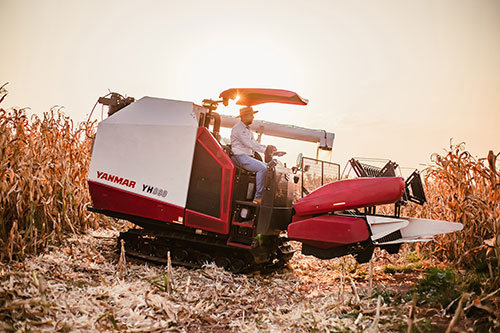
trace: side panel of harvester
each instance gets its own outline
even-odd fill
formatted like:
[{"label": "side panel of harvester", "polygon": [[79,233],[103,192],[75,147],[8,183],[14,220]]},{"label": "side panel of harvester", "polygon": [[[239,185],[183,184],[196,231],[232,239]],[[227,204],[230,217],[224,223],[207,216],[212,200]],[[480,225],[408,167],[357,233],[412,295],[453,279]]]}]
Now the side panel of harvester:
[{"label": "side panel of harvester", "polygon": [[148,97],[144,97],[101,122],[98,127],[88,176],[90,192],[94,208],[167,222],[182,223],[186,206],[198,127],[197,113],[201,110],[192,103]]},{"label": "side panel of harvester", "polygon": [[192,171],[189,186],[189,191],[186,208],[185,221],[186,226],[208,231],[224,234],[228,234],[229,230],[231,215],[231,204],[233,189],[234,165],[228,156],[219,144],[206,128],[199,127],[197,135]]}]

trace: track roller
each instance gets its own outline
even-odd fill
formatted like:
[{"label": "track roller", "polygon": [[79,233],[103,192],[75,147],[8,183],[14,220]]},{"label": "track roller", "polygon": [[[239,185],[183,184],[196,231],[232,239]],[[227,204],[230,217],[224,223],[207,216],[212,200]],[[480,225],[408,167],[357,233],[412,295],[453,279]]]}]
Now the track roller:
[{"label": "track roller", "polygon": [[234,272],[239,272],[245,268],[245,263],[243,260],[239,259],[232,259],[230,262],[230,270]]},{"label": "track roller", "polygon": [[199,253],[196,259],[197,263],[200,265],[202,265],[213,261],[211,257],[207,254],[203,253]]},{"label": "track roller", "polygon": [[215,261],[216,265],[225,269],[226,269],[230,268],[231,264],[231,262],[228,257],[222,256],[217,256],[215,259]]}]

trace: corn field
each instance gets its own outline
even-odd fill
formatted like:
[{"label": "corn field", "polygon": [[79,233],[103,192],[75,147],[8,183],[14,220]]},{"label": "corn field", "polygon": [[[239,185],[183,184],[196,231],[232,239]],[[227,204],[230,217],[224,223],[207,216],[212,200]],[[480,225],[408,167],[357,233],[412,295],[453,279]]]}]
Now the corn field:
[{"label": "corn field", "polygon": [[[410,204],[403,208],[403,215],[459,222],[465,226],[462,231],[437,237],[436,241],[419,245],[419,251],[404,249],[400,255],[390,257],[379,249],[369,265],[359,265],[350,257],[322,260],[305,256],[297,252],[289,263],[289,269],[266,274],[235,275],[211,264],[197,270],[169,266],[165,268],[134,262],[128,263],[115,252],[118,226],[86,211],[90,201],[86,180],[95,123],[76,125],[56,107],[38,117],[23,109],[0,110],[0,331],[167,331],[249,331],[413,331],[418,332],[451,330],[455,324],[464,331],[466,327],[481,331],[479,322],[492,332],[499,327],[499,268],[498,235],[500,231],[500,176],[497,156],[491,150],[486,158],[475,159],[462,145],[451,146],[445,154],[432,155],[432,165],[423,172],[427,201],[424,207]],[[438,308],[424,291],[416,298],[417,289],[408,286],[422,277],[424,267],[436,262],[449,261],[454,266],[467,268],[478,262],[487,262],[490,278],[482,279],[479,291],[468,288],[457,300],[448,299]],[[433,281],[447,287],[446,271],[437,271]],[[27,255],[45,253],[22,261]],[[464,320],[458,325],[455,321],[462,316]],[[404,296],[414,292],[413,300]],[[409,271],[402,274],[399,268]]]},{"label": "corn field", "polygon": [[0,205],[2,209],[0,213],[0,260],[23,259],[28,253],[36,253],[62,240],[68,232],[75,233],[84,231],[90,227],[97,227],[99,223],[98,217],[87,212],[86,207],[90,202],[87,186],[86,175],[90,159],[91,140],[86,136],[92,134],[92,126],[83,126],[75,127],[71,119],[55,108],[39,117],[35,115],[28,117],[26,110],[14,108],[8,111],[0,108]]},{"label": "corn field", "polygon": [[428,202],[422,207],[409,204],[404,211],[404,215],[457,222],[463,223],[464,227],[462,231],[437,237],[435,242],[428,248],[438,259],[453,261],[458,264],[470,264],[479,260],[490,260],[498,257],[498,234],[500,230],[500,174],[497,169],[498,165],[497,158],[499,154],[494,154],[491,150],[486,158],[475,159],[464,147],[464,144],[452,145],[445,155],[433,154],[432,159],[433,164],[424,171],[424,184]]}]

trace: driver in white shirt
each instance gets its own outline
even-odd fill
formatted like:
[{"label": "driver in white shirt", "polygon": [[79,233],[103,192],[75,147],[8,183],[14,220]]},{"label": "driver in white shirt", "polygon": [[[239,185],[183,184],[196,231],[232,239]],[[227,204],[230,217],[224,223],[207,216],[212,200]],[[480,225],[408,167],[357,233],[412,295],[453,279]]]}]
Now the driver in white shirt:
[{"label": "driver in white shirt", "polygon": [[[266,165],[265,163],[254,158],[254,152],[264,153],[266,151],[266,147],[255,140],[252,132],[249,126],[251,125],[254,119],[254,114],[258,112],[253,110],[252,107],[245,107],[240,109],[239,122],[233,126],[231,133],[231,147],[233,154],[232,159],[235,164],[249,171],[256,172],[256,191],[254,203],[260,204],[262,200],[262,196],[264,177],[266,169]],[[277,150],[275,146],[269,145],[273,152]]]}]

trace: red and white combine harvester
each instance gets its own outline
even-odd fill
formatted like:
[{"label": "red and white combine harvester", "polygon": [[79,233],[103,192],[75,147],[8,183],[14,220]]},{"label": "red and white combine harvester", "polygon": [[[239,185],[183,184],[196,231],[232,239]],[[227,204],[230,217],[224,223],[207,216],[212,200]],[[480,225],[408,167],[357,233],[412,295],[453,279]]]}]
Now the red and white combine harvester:
[{"label": "red and white combine harvester", "polygon": [[[99,102],[109,106],[109,117],[99,123],[94,144],[88,178],[89,188],[93,204],[91,211],[112,217],[127,220],[141,227],[121,233],[119,240],[124,239],[126,254],[165,263],[170,250],[173,263],[195,267],[210,261],[236,272],[280,265],[292,257],[294,251],[287,241],[294,240],[302,243],[302,253],[324,259],[353,254],[360,263],[370,261],[375,245],[395,254],[404,242],[429,241],[435,235],[461,230],[462,224],[400,216],[400,207],[410,201],[423,204],[425,199],[420,176],[416,171],[408,180],[396,176],[397,164],[389,161],[382,169],[367,165],[353,158],[350,162],[358,178],[339,180],[340,167],[334,163],[301,157],[297,166],[291,169],[265,155],[268,162],[261,205],[253,202],[256,180],[255,174],[238,167],[231,160],[231,148],[220,138],[220,127],[232,127],[238,119],[228,116],[222,116],[215,112],[219,104],[228,105],[229,99],[237,99],[237,104],[251,106],[270,102],[305,105],[307,101],[291,91],[271,89],[229,89],[220,94],[220,101],[204,100],[201,106],[191,102],[145,97],[136,101],[113,94],[108,98],[100,98]],[[318,149],[332,150],[334,133],[255,120],[251,127],[256,133],[318,143]],[[376,215],[375,206],[394,203],[394,215]]]}]

